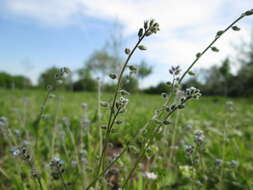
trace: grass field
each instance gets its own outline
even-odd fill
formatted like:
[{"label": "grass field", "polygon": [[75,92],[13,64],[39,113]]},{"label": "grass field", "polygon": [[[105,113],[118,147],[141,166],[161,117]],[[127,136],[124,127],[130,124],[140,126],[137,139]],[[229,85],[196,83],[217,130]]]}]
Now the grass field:
[{"label": "grass field", "polygon": [[[96,93],[88,93],[54,92],[55,97],[49,99],[42,117],[39,127],[35,129],[33,124],[40,111],[41,104],[47,93],[46,91],[36,91],[0,90],[0,115],[1,119],[0,132],[0,189],[7,190],[39,189],[39,184],[43,190],[60,189],[84,189],[89,185],[96,175],[96,168],[98,164],[98,156],[101,151],[103,130],[101,126],[106,124],[108,112],[105,108],[101,108],[101,118],[97,120],[97,112],[98,102]],[[152,142],[140,163],[137,165],[137,169],[126,189],[140,190],[171,189],[253,189],[253,100],[248,98],[232,99],[216,97],[204,97],[187,103],[185,109],[179,110],[174,114],[169,125],[164,126],[157,134],[145,133],[150,136],[154,135]],[[106,153],[108,165],[113,160],[115,156],[128,146],[122,157],[116,161],[111,172],[107,171],[99,180],[95,189],[99,189],[99,183],[104,188],[109,183],[115,188],[123,182],[137,158],[146,135],[138,135],[145,124],[151,117],[155,110],[163,105],[164,100],[161,96],[137,94],[129,96],[129,101],[127,112],[121,115],[122,124],[116,125],[110,138],[110,147]],[[64,171],[59,180],[53,180],[50,162],[54,156],[64,161],[63,167]],[[27,160],[17,155],[17,147],[25,145],[26,153],[32,157]],[[112,96],[108,94],[102,94],[102,101],[110,101]],[[40,176],[40,182],[36,181],[36,175]],[[81,106],[85,102],[88,106]],[[152,122],[149,126],[155,126]]]}]

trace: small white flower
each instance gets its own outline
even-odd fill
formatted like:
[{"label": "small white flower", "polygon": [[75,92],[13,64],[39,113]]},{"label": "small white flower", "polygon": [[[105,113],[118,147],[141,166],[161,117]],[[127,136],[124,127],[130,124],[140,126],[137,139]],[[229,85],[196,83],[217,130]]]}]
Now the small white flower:
[{"label": "small white flower", "polygon": [[146,178],[154,180],[157,179],[158,176],[154,173],[152,172],[145,172],[144,175]]}]

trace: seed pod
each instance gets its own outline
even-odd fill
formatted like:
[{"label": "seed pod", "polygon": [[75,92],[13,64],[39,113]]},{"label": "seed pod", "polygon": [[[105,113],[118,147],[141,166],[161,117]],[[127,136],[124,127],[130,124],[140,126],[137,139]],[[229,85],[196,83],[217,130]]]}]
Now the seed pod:
[{"label": "seed pod", "polygon": [[143,35],[143,28],[140,28],[138,33],[138,37],[141,38]]},{"label": "seed pod", "polygon": [[183,109],[185,106],[183,104],[179,104],[178,107],[178,109]]},{"label": "seed pod", "polygon": [[152,33],[152,31],[148,31],[147,33],[146,31],[146,36],[150,36]]},{"label": "seed pod", "polygon": [[247,16],[253,15],[253,9],[246,11],[245,14]]},{"label": "seed pod", "polygon": [[178,105],[174,104],[171,106],[171,110],[173,110],[177,109]]},{"label": "seed pod", "polygon": [[129,69],[132,71],[137,71],[137,68],[135,66],[131,65],[129,65]]},{"label": "seed pod", "polygon": [[155,22],[154,18],[153,20],[152,18],[150,22],[150,27],[152,27]]},{"label": "seed pod", "polygon": [[198,52],[196,55],[197,58],[201,57],[202,53]]},{"label": "seed pod", "polygon": [[163,92],[162,94],[161,92],[161,96],[166,99],[168,96],[168,94]]},{"label": "seed pod", "polygon": [[109,77],[114,80],[115,79],[117,78],[117,75],[113,73],[111,73],[110,72]]},{"label": "seed pod", "polygon": [[187,73],[192,76],[196,75],[195,74],[194,72],[190,71]]},{"label": "seed pod", "polygon": [[147,49],[144,45],[140,45],[137,47],[141,50],[147,50]]},{"label": "seed pod", "polygon": [[219,49],[218,48],[213,46],[212,48],[211,46],[211,50],[215,52],[219,52]]},{"label": "seed pod", "polygon": [[221,30],[222,31],[218,31],[216,34],[216,37],[222,36],[221,35],[225,32]]},{"label": "seed pod", "polygon": [[107,102],[101,101],[100,104],[102,107],[109,107],[109,103]]},{"label": "seed pod", "polygon": [[117,120],[114,122],[118,125],[122,124],[124,122],[121,120]]},{"label": "seed pod", "polygon": [[235,31],[240,31],[240,28],[238,26],[234,26],[231,28]]},{"label": "seed pod", "polygon": [[166,125],[168,125],[172,123],[168,120],[163,120],[163,124]]},{"label": "seed pod", "polygon": [[131,51],[130,49],[126,48],[125,49],[125,54],[129,55]]}]

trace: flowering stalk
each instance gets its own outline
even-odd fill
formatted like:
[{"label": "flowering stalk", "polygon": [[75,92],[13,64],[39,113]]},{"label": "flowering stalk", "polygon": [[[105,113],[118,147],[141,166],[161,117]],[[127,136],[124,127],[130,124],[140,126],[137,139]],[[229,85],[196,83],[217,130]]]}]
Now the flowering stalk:
[{"label": "flowering stalk", "polygon": [[[187,73],[189,73],[192,67],[193,67],[203,54],[205,54],[209,48],[212,48],[213,44],[227,31],[231,28],[235,29],[233,28],[236,23],[246,16],[248,16],[253,15],[253,9],[250,10],[245,12],[228,26],[224,31],[218,31],[215,38],[202,52],[197,54],[196,57],[196,58],[192,63],[186,70],[183,74],[178,80],[178,84],[181,84],[182,80],[183,80]],[[142,150],[134,165],[126,179],[123,184],[122,188],[124,189],[124,187],[125,187],[132,176],[137,167],[138,163],[141,161],[144,156],[146,151],[148,148],[154,137],[159,131],[162,126],[163,125],[159,125],[156,129],[151,137],[152,138],[146,138],[144,144],[144,145],[147,144]],[[175,109],[171,112],[164,118],[166,119],[177,109]],[[174,73],[170,73],[173,74],[173,82],[172,91],[174,88]],[[166,106],[169,102],[169,101],[168,99],[165,104]],[[185,102],[189,99],[185,99],[184,102]],[[183,104],[184,103],[180,104],[183,105]],[[158,115],[161,116],[161,114]],[[212,50],[214,51],[213,48]]]},{"label": "flowering stalk", "polygon": [[[97,176],[99,175],[101,167],[104,161],[105,151],[106,153],[107,146],[109,139],[110,134],[113,126],[118,114],[119,114],[120,109],[118,109],[116,115],[115,112],[116,102],[119,91],[121,87],[122,79],[124,72],[128,65],[129,61],[137,48],[139,48],[141,50],[146,50],[146,47],[142,45],[140,45],[141,42],[145,37],[157,32],[159,29],[159,25],[157,22],[156,24],[154,20],[149,21],[151,22],[144,22],[144,30],[141,28],[138,33],[139,39],[136,44],[132,50],[127,49],[126,48],[125,53],[129,55],[124,63],[119,75],[118,80],[113,99],[112,103],[111,108],[110,114],[107,126],[106,131],[104,143],[101,155],[99,161],[99,163],[97,171]],[[117,77],[114,75],[110,75],[111,78],[114,79]],[[114,118],[113,116],[114,114]]]},{"label": "flowering stalk", "polygon": [[225,28],[225,30],[218,31],[216,35],[214,40],[212,41],[211,42],[201,53],[197,53],[195,60],[191,63],[191,64],[186,70],[181,77],[179,81],[180,84],[186,75],[196,63],[200,58],[201,57],[202,57],[211,47],[213,51],[216,51],[212,47],[219,38],[220,40],[220,37],[226,33],[230,28],[233,28],[233,30],[239,31],[232,27],[234,27],[239,28],[235,26],[234,25],[246,16],[251,16],[253,13],[253,9],[250,10],[245,12],[229,25]]}]

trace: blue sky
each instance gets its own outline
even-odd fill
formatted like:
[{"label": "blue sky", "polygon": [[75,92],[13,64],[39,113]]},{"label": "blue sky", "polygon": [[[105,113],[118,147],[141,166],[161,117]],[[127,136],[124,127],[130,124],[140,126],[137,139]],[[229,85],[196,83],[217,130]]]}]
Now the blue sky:
[{"label": "blue sky", "polygon": [[[244,11],[253,8],[251,0],[245,0],[241,1],[237,0],[183,0],[179,1],[173,0],[168,1],[164,0],[141,0],[137,1],[133,0],[112,0],[108,1],[104,0],[26,0],[0,0],[0,71],[6,71],[13,74],[23,74],[35,81],[41,72],[47,68],[53,66],[66,66],[73,70],[80,68],[84,62],[94,50],[102,48],[106,42],[110,37],[113,26],[116,19],[123,27],[123,33],[124,45],[130,47],[135,41],[136,33],[144,20],[151,18],[155,18],[161,25],[161,31],[157,35],[147,39],[144,43],[148,48],[148,52],[137,52],[133,59],[134,63],[144,58],[154,69],[153,74],[148,78],[144,80],[142,86],[148,86],[168,79],[168,68],[172,65],[179,65],[184,69],[193,59],[197,51],[201,51],[214,36],[217,30],[220,30],[230,23]],[[218,63],[227,56],[237,57],[231,44],[235,45],[242,40],[248,41],[251,28],[253,22],[253,18],[248,18],[238,24],[242,29],[239,33],[229,32],[217,45],[222,51],[218,54],[214,55],[211,51],[198,63],[197,68],[205,68]]]}]

